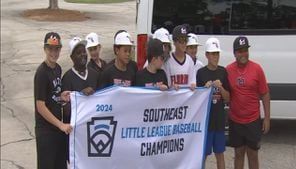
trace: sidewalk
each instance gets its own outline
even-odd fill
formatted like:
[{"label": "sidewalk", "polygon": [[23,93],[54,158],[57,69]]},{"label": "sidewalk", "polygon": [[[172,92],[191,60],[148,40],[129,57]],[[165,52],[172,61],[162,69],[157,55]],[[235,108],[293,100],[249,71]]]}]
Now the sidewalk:
[{"label": "sidewalk", "polygon": [[91,32],[96,32],[100,35],[103,49],[102,53],[102,57],[108,61],[113,58],[113,37],[116,31],[121,29],[125,29],[131,33],[134,39],[135,25],[135,15],[136,1],[117,4],[95,4],[91,5],[85,4],[72,4],[59,1],[60,8],[75,10],[79,10],[83,12],[87,12],[91,19],[83,22],[38,22],[20,17],[20,13],[24,10],[38,8],[46,8],[49,1],[32,0],[34,1],[12,0],[2,0],[1,3],[1,168],[6,169],[32,169],[36,168],[36,156],[34,126],[33,78],[36,69],[43,60],[45,56],[43,50],[43,39],[46,33],[50,31],[55,31],[61,34],[63,46],[60,57],[58,61],[65,73],[72,65],[69,55],[69,48],[68,44],[71,37],[76,36],[83,37]]}]

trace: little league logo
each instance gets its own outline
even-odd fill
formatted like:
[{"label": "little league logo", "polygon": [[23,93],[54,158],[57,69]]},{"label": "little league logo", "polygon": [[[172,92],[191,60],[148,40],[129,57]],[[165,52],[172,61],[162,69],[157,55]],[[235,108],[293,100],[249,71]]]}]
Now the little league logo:
[{"label": "little league logo", "polygon": [[93,117],[90,122],[87,123],[87,130],[88,150],[88,156],[91,157],[110,157],[112,152],[113,145],[115,133],[116,131],[117,121],[113,121],[113,117]]}]

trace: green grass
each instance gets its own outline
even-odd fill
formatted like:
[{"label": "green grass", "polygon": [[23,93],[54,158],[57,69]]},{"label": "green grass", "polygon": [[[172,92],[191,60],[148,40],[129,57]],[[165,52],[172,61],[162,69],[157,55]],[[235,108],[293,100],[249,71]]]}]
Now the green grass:
[{"label": "green grass", "polygon": [[131,1],[133,0],[65,0],[65,2],[74,3],[91,3],[95,4],[98,3],[96,4],[105,3],[117,3]]}]

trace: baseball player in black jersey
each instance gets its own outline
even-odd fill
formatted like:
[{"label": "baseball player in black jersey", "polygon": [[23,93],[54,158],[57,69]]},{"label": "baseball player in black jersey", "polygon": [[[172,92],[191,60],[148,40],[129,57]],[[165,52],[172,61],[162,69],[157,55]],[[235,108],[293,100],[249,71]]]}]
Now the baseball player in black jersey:
[{"label": "baseball player in black jersey", "polygon": [[86,48],[88,53],[90,57],[90,59],[87,65],[87,66],[92,68],[98,72],[98,73],[102,72],[104,68],[105,68],[107,64],[104,60],[100,58],[101,45],[100,42],[99,37],[96,33],[92,32],[93,33],[89,33],[85,38],[86,42],[87,40]]},{"label": "baseball player in black jersey", "polygon": [[216,38],[209,38],[206,43],[206,52],[205,54],[208,60],[208,64],[204,67],[198,70],[197,77],[197,85],[200,86],[213,87],[213,91],[209,122],[206,145],[206,155],[208,156],[214,151],[217,162],[217,169],[225,169],[224,153],[225,149],[225,136],[224,132],[225,126],[225,113],[224,109],[225,103],[229,101],[229,85],[227,77],[227,72],[225,68],[218,65],[221,50],[219,40]]},{"label": "baseball player in black jersey", "polygon": [[[99,76],[97,72],[94,69],[87,67],[87,59],[86,46],[87,42],[86,40],[82,40],[78,37],[73,37],[69,43],[70,47],[70,56],[73,63],[73,67],[67,71],[64,75],[62,79],[62,91],[76,91],[81,92],[86,95],[90,95],[94,93],[98,86]],[[64,114],[64,118],[66,122],[70,122],[71,116],[71,105],[69,101],[63,108]],[[67,140],[67,153],[69,153],[69,140]]]},{"label": "baseball player in black jersey", "polygon": [[133,45],[133,42],[129,33],[123,30],[120,31],[119,31],[115,34],[114,43],[114,52],[116,56],[114,63],[112,63],[103,71],[102,76],[102,85],[100,86],[105,87],[114,85],[127,86],[133,86],[135,82],[135,77],[137,69],[132,65],[134,64],[128,64],[131,62],[130,57]]},{"label": "baseball player in black jersey", "polygon": [[142,70],[136,73],[136,85],[138,86],[151,87],[156,87],[160,89],[161,90],[166,90],[168,89],[167,78],[165,73],[161,68],[163,64],[164,60],[164,53],[163,46],[161,41],[157,39],[150,39],[147,46],[147,50],[148,66]]},{"label": "baseball player in black jersey", "polygon": [[68,134],[72,131],[72,127],[68,123],[64,123],[62,117],[63,117],[62,113],[61,108],[62,101],[68,101],[69,95],[68,91],[61,93],[61,77],[62,71],[60,66],[57,62],[59,57],[62,45],[61,43],[61,39],[58,33],[50,32],[46,34],[44,41],[44,51],[46,55],[45,61],[37,68],[34,79],[34,89],[35,111],[35,129],[37,152],[37,169],[66,169],[67,165],[66,134]]}]

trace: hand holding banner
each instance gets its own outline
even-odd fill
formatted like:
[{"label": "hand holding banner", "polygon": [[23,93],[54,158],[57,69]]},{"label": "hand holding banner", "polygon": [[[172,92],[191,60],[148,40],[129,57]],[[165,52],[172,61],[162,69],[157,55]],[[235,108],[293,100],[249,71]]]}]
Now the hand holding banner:
[{"label": "hand holding banner", "polygon": [[120,87],[116,86],[97,92],[93,95],[87,97],[76,92],[71,93],[71,100],[72,110],[71,125],[75,127],[70,136],[70,163],[71,169],[104,169],[108,168],[123,169],[201,169],[203,166],[205,147],[205,140],[207,131],[208,115],[210,107],[209,100],[210,102],[211,89],[199,88],[194,91],[187,89],[181,89],[177,91],[161,91],[148,89],[128,87]]}]

